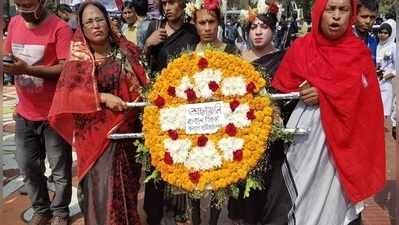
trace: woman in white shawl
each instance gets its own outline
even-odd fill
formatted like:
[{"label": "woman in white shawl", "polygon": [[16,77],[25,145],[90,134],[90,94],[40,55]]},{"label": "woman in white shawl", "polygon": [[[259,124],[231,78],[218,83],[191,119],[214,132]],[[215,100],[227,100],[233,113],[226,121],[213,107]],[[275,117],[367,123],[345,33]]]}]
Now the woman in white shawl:
[{"label": "woman in white shawl", "polygon": [[380,27],[378,33],[379,43],[377,47],[377,53],[376,58],[379,77],[379,81],[381,92],[381,96],[383,101],[384,113],[384,117],[390,117],[393,105],[393,94],[392,79],[395,77],[396,73],[395,65],[396,61],[396,45],[394,41],[391,24],[387,23],[383,23]]}]

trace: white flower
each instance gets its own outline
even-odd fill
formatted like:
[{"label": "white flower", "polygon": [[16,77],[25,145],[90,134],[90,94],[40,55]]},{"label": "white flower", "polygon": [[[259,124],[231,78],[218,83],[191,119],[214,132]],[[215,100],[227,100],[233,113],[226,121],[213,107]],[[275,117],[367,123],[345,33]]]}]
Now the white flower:
[{"label": "white flower", "polygon": [[195,8],[198,10],[202,8],[203,4],[203,0],[196,0],[195,4]]},{"label": "white flower", "polygon": [[222,109],[223,111],[223,118],[224,116],[223,126],[225,126],[230,123],[232,123],[238,128],[242,128],[250,126],[251,122],[247,117],[247,113],[249,112],[250,108],[248,104],[241,104],[236,108],[234,112],[232,112],[229,104],[225,103]]},{"label": "white flower", "polygon": [[223,154],[224,160],[228,161],[232,161],[234,157],[233,153],[238,150],[242,149],[244,144],[244,140],[240,138],[230,137],[226,138],[221,139],[218,143],[218,147],[223,151]]},{"label": "white flower", "polygon": [[191,88],[195,87],[194,86],[191,82],[189,77],[188,76],[184,76],[181,80],[181,81],[180,85],[176,88],[176,96],[185,99],[187,99],[187,94],[184,92],[188,89]]},{"label": "white flower", "polygon": [[239,20],[241,24],[244,24],[248,23],[249,19],[249,11],[247,10],[240,10]]},{"label": "white flower", "polygon": [[176,108],[162,108],[160,111],[160,120],[161,130],[164,131],[181,129],[185,129],[185,110],[184,106],[180,106]]},{"label": "white flower", "polygon": [[185,13],[190,17],[192,17],[194,12],[195,12],[196,8],[194,3],[190,2],[186,4]]},{"label": "white flower", "polygon": [[190,149],[192,144],[190,140],[189,139],[175,140],[169,139],[165,139],[164,142],[164,147],[170,154],[172,158],[174,163],[184,163],[186,160],[188,155],[189,149]]},{"label": "white flower", "polygon": [[199,97],[209,98],[213,96],[213,91],[209,88],[209,84],[212,80],[213,81],[219,84],[222,78],[222,74],[220,70],[206,69],[193,75],[195,84],[195,89],[199,94],[198,98]]},{"label": "white flower", "polygon": [[203,147],[194,147],[190,153],[188,158],[184,164],[187,167],[197,171],[202,171],[214,168],[219,168],[222,164],[222,159],[215,148],[214,144],[210,141],[208,141],[206,145]]},{"label": "white flower", "polygon": [[246,94],[246,85],[245,80],[241,77],[228,77],[230,78],[226,78],[222,81],[222,85],[221,90],[224,96],[242,96]]},{"label": "white flower", "polygon": [[257,8],[257,14],[264,14],[268,13],[269,7],[269,5],[265,3],[267,2],[263,0],[259,0],[261,1],[258,1]]},{"label": "white flower", "polygon": [[205,54],[204,51],[200,50],[201,51],[196,52],[197,56],[204,58],[205,58]]}]

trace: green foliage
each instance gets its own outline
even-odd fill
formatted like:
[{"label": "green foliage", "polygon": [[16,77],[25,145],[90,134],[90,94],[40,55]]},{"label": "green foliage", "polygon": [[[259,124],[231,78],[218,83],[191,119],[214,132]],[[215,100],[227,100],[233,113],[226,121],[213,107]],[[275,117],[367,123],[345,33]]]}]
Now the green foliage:
[{"label": "green foliage", "polygon": [[144,183],[147,183],[151,181],[152,179],[155,184],[156,184],[161,180],[159,171],[155,170],[150,174],[150,175],[145,178]]},{"label": "green foliage", "polygon": [[141,141],[137,140],[133,143],[136,147],[136,153],[135,158],[136,162],[142,164],[142,167],[143,165],[145,171],[148,172],[151,170],[150,157],[150,155],[149,151],[144,145]]},{"label": "green foliage", "polygon": [[231,185],[230,188],[231,195],[234,199],[238,199],[240,194],[240,190],[238,186],[236,185]]},{"label": "green foliage", "polygon": [[269,138],[270,138],[269,140],[273,142],[279,140],[284,140],[282,141],[286,144],[289,144],[293,142],[294,140],[294,134],[285,132],[284,129],[283,125],[279,124],[273,124],[272,126],[272,130]]},{"label": "green foliage", "polygon": [[246,181],[244,194],[244,198],[248,198],[250,195],[251,190],[263,190],[265,188],[263,182],[263,180],[261,178],[249,176]]},{"label": "green foliage", "polygon": [[224,205],[228,200],[231,195],[230,190],[227,188],[225,188],[211,193],[211,201],[216,208],[221,209],[222,209]]}]

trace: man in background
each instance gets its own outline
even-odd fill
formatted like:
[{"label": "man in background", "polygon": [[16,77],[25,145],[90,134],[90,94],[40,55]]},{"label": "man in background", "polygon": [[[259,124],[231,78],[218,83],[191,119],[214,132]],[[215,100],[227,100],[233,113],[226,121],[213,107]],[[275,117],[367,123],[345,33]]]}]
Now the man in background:
[{"label": "man in background", "polygon": [[[10,56],[12,60],[7,63],[3,63],[4,72],[14,76],[16,89],[18,98],[15,133],[16,145],[16,157],[18,165],[24,175],[24,181],[27,192],[31,201],[34,214],[30,225],[48,225],[51,221],[51,225],[67,225],[69,218],[69,204],[71,200],[72,184],[72,156],[71,147],[49,126],[48,115],[59,76],[63,68],[63,62],[68,57],[72,32],[69,26],[62,20],[48,12],[44,5],[46,0],[14,0],[19,15],[12,18],[9,24],[7,37],[3,45],[4,54]],[[48,192],[44,161],[47,155],[52,172],[55,192],[51,200]]]}]

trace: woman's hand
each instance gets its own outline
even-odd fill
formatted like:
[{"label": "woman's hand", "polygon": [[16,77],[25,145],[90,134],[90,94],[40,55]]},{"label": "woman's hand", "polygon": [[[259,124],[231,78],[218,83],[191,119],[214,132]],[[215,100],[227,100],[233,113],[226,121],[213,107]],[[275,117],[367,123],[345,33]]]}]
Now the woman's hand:
[{"label": "woman's hand", "polygon": [[301,100],[303,100],[306,105],[318,105],[319,103],[319,98],[318,89],[315,87],[309,86],[311,85],[307,82],[305,82],[301,85],[300,86],[300,90]]},{"label": "woman's hand", "polygon": [[100,93],[100,99],[101,103],[105,104],[107,108],[111,109],[113,111],[122,111],[126,109],[127,109],[127,104],[122,99],[117,96],[107,93]]}]

